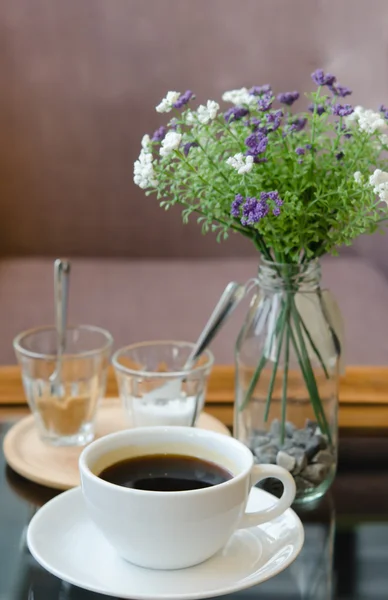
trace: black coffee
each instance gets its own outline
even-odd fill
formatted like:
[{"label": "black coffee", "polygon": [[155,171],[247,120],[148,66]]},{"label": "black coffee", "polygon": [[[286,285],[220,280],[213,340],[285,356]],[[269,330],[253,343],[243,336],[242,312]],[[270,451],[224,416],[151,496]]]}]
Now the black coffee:
[{"label": "black coffee", "polygon": [[171,492],[192,490],[205,488],[220,484],[232,478],[232,474],[217,464],[194,457],[171,454],[154,454],[156,455],[141,456],[125,459],[106,468],[100,473],[99,477],[106,481],[120,486],[142,490],[161,491]]}]

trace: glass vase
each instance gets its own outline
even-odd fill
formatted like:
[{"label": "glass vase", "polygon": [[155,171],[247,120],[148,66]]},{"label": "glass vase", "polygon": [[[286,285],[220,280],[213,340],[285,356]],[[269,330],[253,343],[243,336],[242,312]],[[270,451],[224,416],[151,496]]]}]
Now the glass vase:
[{"label": "glass vase", "polygon": [[[337,418],[341,320],[336,303],[330,293],[320,287],[320,266],[318,261],[294,265],[262,261],[258,275],[258,290],[252,299],[245,321],[236,344],[236,393],[234,435],[251,449],[257,462],[278,464],[289,470],[294,477],[297,489],[296,502],[302,503],[317,499],[325,493],[334,479],[337,462],[338,430]],[[262,486],[277,496],[281,491],[274,480],[266,480]]]}]

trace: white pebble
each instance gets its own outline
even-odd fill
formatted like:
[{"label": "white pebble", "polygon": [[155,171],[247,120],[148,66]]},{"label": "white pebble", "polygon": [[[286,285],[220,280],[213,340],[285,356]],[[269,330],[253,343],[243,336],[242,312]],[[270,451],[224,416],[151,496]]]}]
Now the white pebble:
[{"label": "white pebble", "polygon": [[280,450],[277,454],[276,458],[276,462],[278,466],[282,467],[288,471],[290,472],[294,469],[296,461],[295,457],[291,456],[285,452],[281,451]]}]

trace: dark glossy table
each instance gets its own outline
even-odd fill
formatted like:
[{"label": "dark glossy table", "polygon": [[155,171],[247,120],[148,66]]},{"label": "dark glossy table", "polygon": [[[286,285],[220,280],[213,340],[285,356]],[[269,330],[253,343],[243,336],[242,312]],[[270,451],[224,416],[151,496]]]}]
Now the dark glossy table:
[{"label": "dark glossy table", "polygon": [[[345,434],[341,437],[339,474],[331,490],[317,506],[298,511],[304,523],[306,540],[301,554],[289,568],[275,578],[261,585],[228,597],[241,600],[250,598],[283,600],[379,600],[388,599],[388,433],[380,430],[377,437],[373,432],[353,431],[350,437]],[[57,493],[52,490],[31,483],[16,474],[5,464],[4,455],[0,450],[0,600],[101,600],[108,597],[84,591],[59,580],[42,569],[31,556],[26,545],[26,532],[29,521],[38,508]],[[0,421],[0,445],[12,421]]]}]

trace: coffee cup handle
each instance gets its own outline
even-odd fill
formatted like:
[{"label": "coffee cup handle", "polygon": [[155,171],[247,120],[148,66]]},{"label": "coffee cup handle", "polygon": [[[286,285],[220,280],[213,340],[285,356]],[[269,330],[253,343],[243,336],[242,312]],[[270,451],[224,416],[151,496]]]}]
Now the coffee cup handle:
[{"label": "coffee cup handle", "polygon": [[238,526],[239,529],[253,527],[269,521],[279,516],[284,513],[286,509],[290,507],[295,498],[296,488],[294,480],[291,474],[284,468],[274,465],[254,465],[251,470],[250,481],[251,487],[262,480],[270,477],[280,480],[284,487],[283,493],[280,499],[273,505],[265,509],[244,514]]}]

